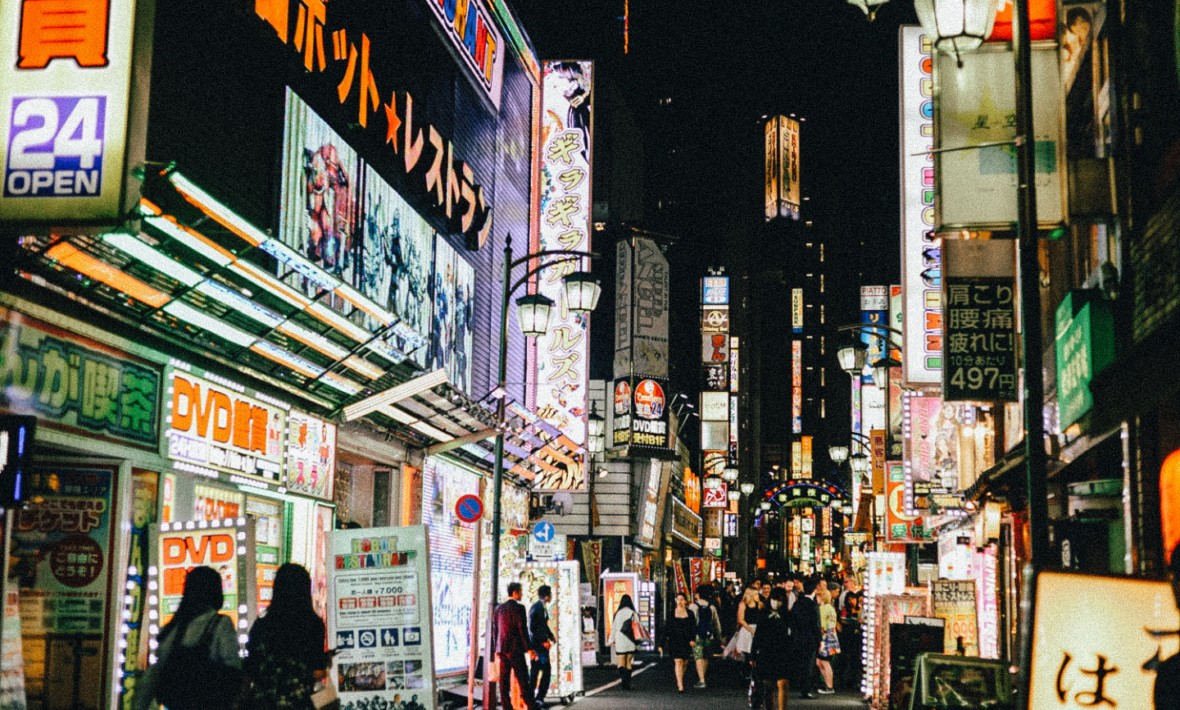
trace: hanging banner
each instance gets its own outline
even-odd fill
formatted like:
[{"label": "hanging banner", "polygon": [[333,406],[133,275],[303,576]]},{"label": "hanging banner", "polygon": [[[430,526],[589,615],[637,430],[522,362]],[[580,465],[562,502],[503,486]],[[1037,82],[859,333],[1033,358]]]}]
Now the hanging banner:
[{"label": "hanging banner", "polygon": [[690,566],[690,580],[692,593],[695,597],[697,587],[705,582],[705,560],[702,558],[692,558],[689,560]]},{"label": "hanging banner", "polygon": [[[939,231],[1009,229],[1017,220],[1017,181],[1015,145],[999,145],[967,150],[961,148],[1016,139],[1014,55],[1003,45],[986,44],[978,50],[954,55],[940,53],[934,58],[937,107],[935,112],[937,149],[958,149],[935,154],[936,227]],[[1065,163],[1063,105],[1059,98],[1061,82],[1056,41],[1034,46],[1030,54],[1034,119],[1037,219],[1041,229],[1053,229],[1065,220]]]},{"label": "hanging banner", "polygon": [[[331,678],[343,707],[402,703],[427,710],[436,708],[435,670],[432,650],[435,643],[432,620],[430,558],[426,526],[334,530],[331,540],[333,564],[329,565],[330,613],[327,620],[329,644],[337,650],[332,660]],[[460,602],[471,607],[470,584],[467,597]]]},{"label": "hanging banner", "polygon": [[602,562],[602,541],[582,541],[582,556],[585,573],[589,582],[595,585],[601,574]]},{"label": "hanging banner", "polygon": [[288,491],[329,501],[333,500],[333,485],[336,455],[336,425],[304,413],[293,410],[288,413],[288,431],[285,466],[286,470],[285,483]]},{"label": "hanging banner", "polygon": [[677,594],[683,594],[687,597],[690,593],[689,587],[685,578],[683,567],[680,561],[678,559],[673,565],[676,588]]},{"label": "hanging banner", "polygon": [[976,591],[976,581],[972,580],[935,580],[932,584],[933,613],[935,617],[945,619],[944,654],[956,654],[961,644],[966,656],[979,656]]}]

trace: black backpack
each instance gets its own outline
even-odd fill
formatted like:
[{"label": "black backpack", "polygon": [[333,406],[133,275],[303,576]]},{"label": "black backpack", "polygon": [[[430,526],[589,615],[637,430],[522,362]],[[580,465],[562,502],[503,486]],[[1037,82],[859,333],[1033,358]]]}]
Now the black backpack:
[{"label": "black backpack", "polygon": [[240,689],[242,676],[240,671],[210,658],[212,637],[217,625],[223,623],[221,615],[217,615],[207,623],[197,644],[191,648],[183,645],[183,635],[188,629],[175,629],[170,633],[182,635],[174,638],[169,655],[164,661],[157,683],[156,698],[170,710],[216,710],[232,707]]}]

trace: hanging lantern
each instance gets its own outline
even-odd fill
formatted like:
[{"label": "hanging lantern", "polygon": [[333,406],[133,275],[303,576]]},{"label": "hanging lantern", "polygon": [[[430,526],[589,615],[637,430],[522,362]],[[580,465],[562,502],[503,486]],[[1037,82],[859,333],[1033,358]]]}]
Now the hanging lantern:
[{"label": "hanging lantern", "polygon": [[594,310],[601,294],[601,287],[598,281],[590,273],[578,272],[565,276],[564,281],[564,289],[567,303],[569,310],[577,314],[587,314]]},{"label": "hanging lantern", "polygon": [[530,294],[516,300],[518,308],[517,315],[520,328],[525,337],[541,337],[547,332],[549,317],[554,301],[540,294]]},{"label": "hanging lantern", "polygon": [[832,462],[838,465],[841,464],[849,458],[849,447],[845,446],[829,446],[829,455]]},{"label": "hanging lantern", "polygon": [[[990,36],[997,12],[997,0],[915,0],[915,9],[923,29],[934,38],[934,46],[941,51],[959,57],[960,53],[974,51]],[[959,58],[959,67],[963,63]]]},{"label": "hanging lantern", "polygon": [[750,482],[742,482],[739,487],[742,494],[748,495],[752,493],[755,487],[754,483]]},{"label": "hanging lantern", "polygon": [[726,467],[721,474],[722,479],[728,483],[733,483],[737,481],[739,474],[738,468],[733,467]]},{"label": "hanging lantern", "polygon": [[729,501],[736,501],[740,499],[741,493],[737,490],[731,490],[727,493]]},{"label": "hanging lantern", "polygon": [[837,354],[838,360],[841,368],[851,376],[855,376],[860,375],[864,368],[867,352],[863,347],[851,346],[847,346],[840,349]]},{"label": "hanging lantern", "polygon": [[888,0],[846,0],[851,4],[861,9],[868,18],[870,22],[874,20],[877,10],[882,6],[888,2]]}]

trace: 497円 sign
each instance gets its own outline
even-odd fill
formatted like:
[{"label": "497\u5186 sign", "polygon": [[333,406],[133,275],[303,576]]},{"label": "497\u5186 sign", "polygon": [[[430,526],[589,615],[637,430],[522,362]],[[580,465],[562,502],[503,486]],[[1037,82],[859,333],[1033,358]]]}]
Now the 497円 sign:
[{"label": "497\u5186 sign", "polygon": [[944,331],[943,400],[948,401],[1017,401],[1017,365],[1015,323],[1015,308],[1016,300],[1014,279],[1009,277],[948,277],[943,307]]}]

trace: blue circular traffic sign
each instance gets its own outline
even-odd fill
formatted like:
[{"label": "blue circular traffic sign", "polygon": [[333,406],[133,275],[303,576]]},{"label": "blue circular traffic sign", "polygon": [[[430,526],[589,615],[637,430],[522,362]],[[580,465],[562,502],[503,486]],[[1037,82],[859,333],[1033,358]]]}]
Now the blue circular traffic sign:
[{"label": "blue circular traffic sign", "polygon": [[483,514],[484,508],[482,500],[477,496],[468,494],[461,497],[456,503],[455,511],[456,515],[462,522],[469,523],[473,523],[479,520]]},{"label": "blue circular traffic sign", "polygon": [[554,539],[556,532],[552,523],[545,521],[540,521],[533,527],[533,535],[534,539],[541,543],[548,543]]}]

